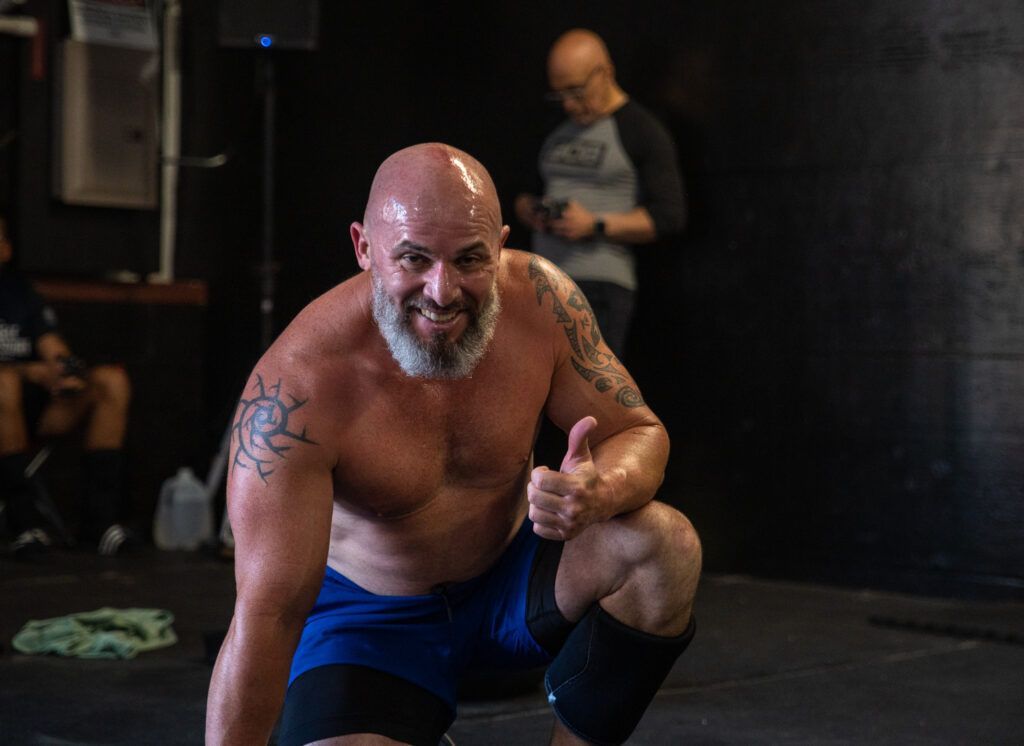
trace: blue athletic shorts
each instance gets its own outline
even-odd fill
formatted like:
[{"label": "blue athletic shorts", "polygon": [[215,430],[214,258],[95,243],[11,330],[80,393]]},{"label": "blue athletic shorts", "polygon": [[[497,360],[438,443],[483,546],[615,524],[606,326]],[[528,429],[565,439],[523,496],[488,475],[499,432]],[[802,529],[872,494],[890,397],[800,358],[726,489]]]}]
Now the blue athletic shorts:
[{"label": "blue athletic shorts", "polygon": [[387,596],[372,594],[328,567],[319,595],[308,617],[293,660],[289,684],[313,668],[338,664],[361,666],[398,677],[429,691],[455,711],[457,682],[462,671],[470,669],[528,669],[549,663],[571,628],[558,611],[554,601],[554,580],[563,544],[540,539],[534,532],[528,518],[496,564],[482,575],[469,581],[441,586],[430,594],[410,596]]}]

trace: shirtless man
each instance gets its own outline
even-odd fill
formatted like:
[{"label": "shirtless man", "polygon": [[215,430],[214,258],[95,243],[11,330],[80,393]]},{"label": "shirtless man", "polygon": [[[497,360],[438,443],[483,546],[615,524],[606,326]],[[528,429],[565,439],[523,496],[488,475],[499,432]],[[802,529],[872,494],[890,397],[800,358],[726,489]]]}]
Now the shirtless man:
[{"label": "shirtless man", "polygon": [[[693,633],[691,609],[700,570],[700,542],[685,516],[652,498],[662,481],[669,441],[660,420],[645,406],[633,380],[603,343],[586,301],[565,274],[540,257],[503,247],[507,238],[494,185],[482,164],[455,148],[435,143],[410,147],[387,158],[374,177],[363,223],[352,223],[351,236],[362,272],[310,303],[259,361],[242,395],[234,426],[228,501],[236,542],[236,610],[215,668],[208,700],[207,743],[265,744],[282,709],[280,744],[437,744],[454,719],[458,674],[470,666],[529,668],[550,662],[544,682],[557,717],[551,743],[619,743],[627,738]],[[567,454],[558,469],[532,465],[532,445],[543,412],[568,434]]]}]

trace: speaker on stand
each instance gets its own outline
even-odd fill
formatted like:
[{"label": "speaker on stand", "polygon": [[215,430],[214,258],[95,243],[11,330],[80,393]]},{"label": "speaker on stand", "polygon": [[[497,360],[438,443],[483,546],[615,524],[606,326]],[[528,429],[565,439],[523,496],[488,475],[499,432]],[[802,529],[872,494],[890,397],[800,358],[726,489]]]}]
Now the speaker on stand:
[{"label": "speaker on stand", "polygon": [[318,47],[319,23],[319,3],[315,0],[220,0],[218,37],[221,47],[246,49],[315,51]]},{"label": "speaker on stand", "polygon": [[[274,164],[276,83],[274,63],[278,50],[314,51],[318,48],[319,22],[319,0],[220,0],[218,38],[221,47],[253,50],[259,73],[263,103],[262,192],[261,260],[260,265],[261,292],[260,309],[261,323],[260,348],[263,353],[272,344],[276,281],[273,258],[274,222]],[[232,423],[230,418],[219,448],[212,462],[205,486],[211,503],[218,491],[225,474],[230,454]],[[233,550],[234,542],[225,506],[220,532],[220,542],[225,549]]]}]

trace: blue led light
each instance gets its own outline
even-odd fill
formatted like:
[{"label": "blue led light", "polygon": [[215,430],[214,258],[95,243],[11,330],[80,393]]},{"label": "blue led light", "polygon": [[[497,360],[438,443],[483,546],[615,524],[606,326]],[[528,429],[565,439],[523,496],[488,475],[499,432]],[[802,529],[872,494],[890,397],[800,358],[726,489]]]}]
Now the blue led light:
[{"label": "blue led light", "polygon": [[273,37],[268,35],[260,35],[258,38],[258,42],[262,48],[268,48],[272,46],[273,42]]}]

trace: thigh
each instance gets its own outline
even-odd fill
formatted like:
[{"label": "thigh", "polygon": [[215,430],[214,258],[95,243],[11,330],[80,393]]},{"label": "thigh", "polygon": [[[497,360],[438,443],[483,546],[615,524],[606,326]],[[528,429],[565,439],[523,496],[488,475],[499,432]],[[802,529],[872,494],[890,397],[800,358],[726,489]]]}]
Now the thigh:
[{"label": "thigh", "polygon": [[389,674],[426,690],[446,703],[454,714],[457,673],[453,656],[453,634],[446,597],[437,593],[415,596],[382,596],[370,593],[328,567],[317,599],[308,616],[292,661],[290,682],[294,682],[308,671],[320,667],[339,664],[364,667]]},{"label": "thigh", "polygon": [[453,720],[451,712],[445,702],[426,690],[402,678],[367,667],[342,664],[334,664],[310,669],[294,680],[288,689],[279,727],[277,742],[280,746],[299,746],[320,742],[345,743],[342,737],[359,734],[373,734],[380,737],[379,743],[407,743],[416,746],[436,746]]}]

